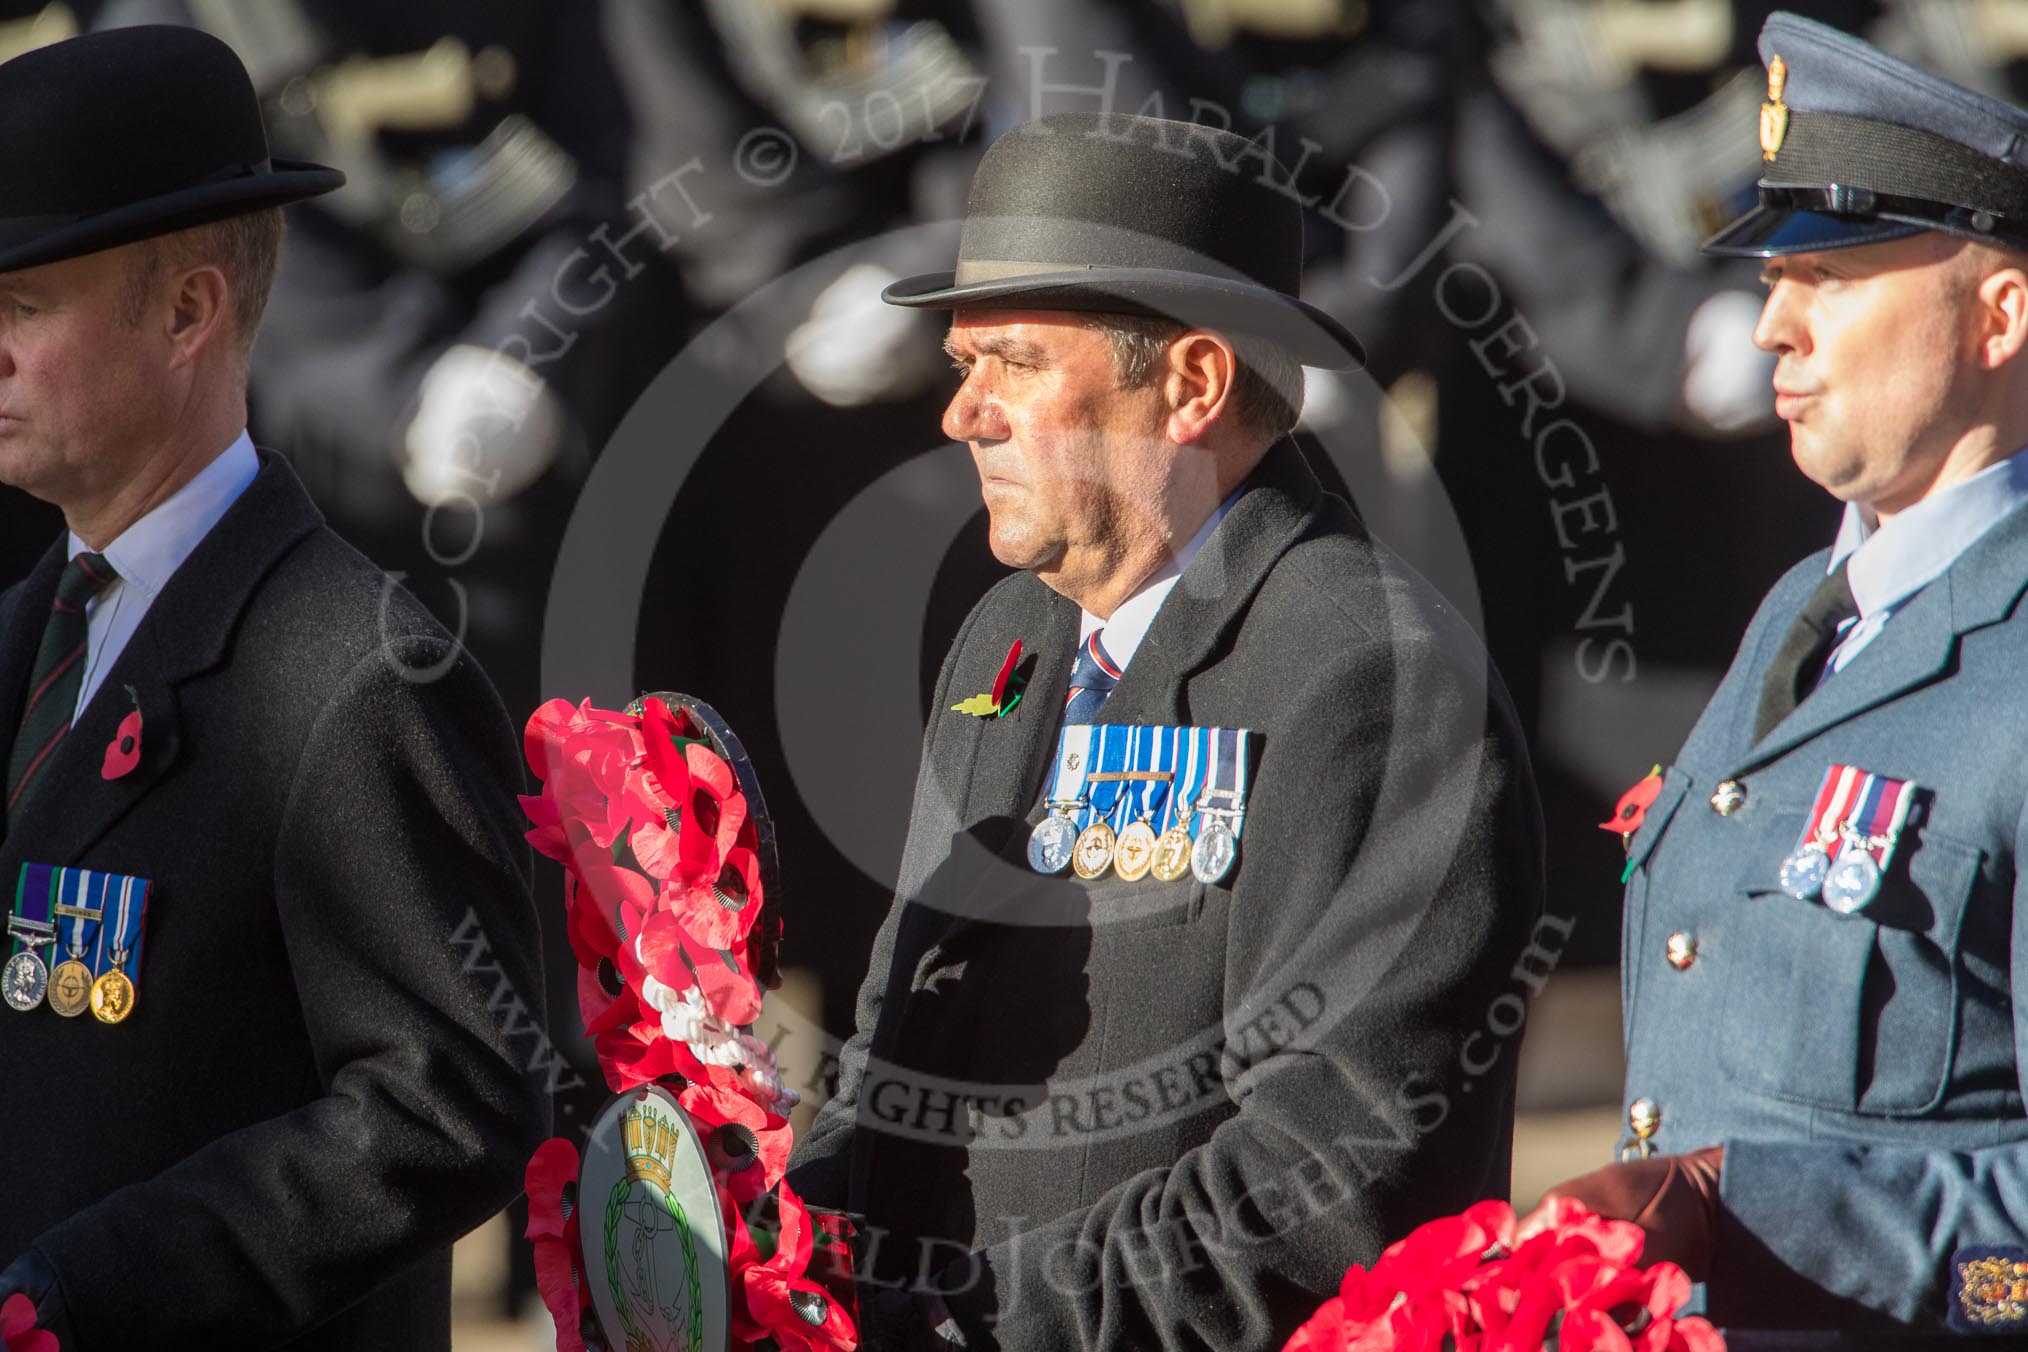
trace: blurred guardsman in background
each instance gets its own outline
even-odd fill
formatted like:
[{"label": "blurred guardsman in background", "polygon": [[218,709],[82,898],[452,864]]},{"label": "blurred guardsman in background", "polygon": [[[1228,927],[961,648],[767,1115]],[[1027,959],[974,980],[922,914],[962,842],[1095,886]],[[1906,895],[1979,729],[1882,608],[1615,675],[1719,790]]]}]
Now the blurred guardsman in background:
[{"label": "blurred guardsman in background", "polygon": [[1298,300],[1303,210],[1280,163],[1237,134],[1162,119],[1068,112],[1021,125],[995,142],[974,177],[956,269],[895,282],[882,293],[894,304],[953,312],[945,346],[963,375],[942,430],[971,447],[997,559],[1014,569],[966,619],[936,687],[896,898],[876,942],[834,1096],[793,1158],[793,1184],[809,1200],[863,1217],[872,1345],[1023,1349],[1278,1346],[1345,1271],[1415,1224],[1507,1190],[1514,1060],[1484,1046],[1483,1012],[1506,991],[1540,909],[1540,817],[1512,707],[1470,628],[1321,486],[1286,435],[1302,399],[1299,362],[1342,369],[1360,358],[1344,327]]},{"label": "blurred guardsman in background", "polygon": [[448,1349],[450,1242],[515,1195],[526,1156],[546,1133],[538,948],[511,785],[520,782],[514,731],[485,677],[414,601],[326,528],[286,462],[246,438],[246,371],[282,239],[281,204],[336,188],[337,171],[270,156],[246,70],[223,42],[187,28],[135,27],[56,42],[0,67],[0,480],[61,508],[68,527],[26,579],[0,595],[0,744],[5,771],[0,867],[9,914],[0,989],[1,1135],[0,1297],[26,1292],[66,1352],[130,1346]]},{"label": "blurred guardsman in background", "polygon": [[1779,359],[1772,381],[1799,468],[1846,505],[1838,540],[1791,569],[1762,603],[1730,671],[1674,763],[1629,806],[1624,998],[1629,1068],[1622,1161],[1557,1189],[1649,1229],[1649,1256],[1684,1262],[1738,1349],[1762,1330],[1817,1330],[1840,1346],[1914,1346],[1951,1331],[2028,1334],[2028,1112],[2024,1112],[2028,948],[2019,893],[2028,806],[2028,620],[2020,611],[2028,569],[2028,114],[1910,67],[1843,33],[1785,13],[1765,24],[1760,206],[1706,244],[1712,254],[1763,257],[1769,291],[1755,340]]}]

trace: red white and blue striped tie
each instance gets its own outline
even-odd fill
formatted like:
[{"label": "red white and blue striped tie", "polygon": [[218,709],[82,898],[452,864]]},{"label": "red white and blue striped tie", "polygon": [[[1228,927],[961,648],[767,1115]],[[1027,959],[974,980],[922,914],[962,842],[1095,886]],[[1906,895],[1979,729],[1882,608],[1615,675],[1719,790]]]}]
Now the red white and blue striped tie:
[{"label": "red white and blue striped tie", "polygon": [[1101,640],[1102,630],[1094,630],[1080,648],[1071,674],[1064,723],[1072,725],[1090,723],[1122,676],[1121,669],[1106,651]]}]

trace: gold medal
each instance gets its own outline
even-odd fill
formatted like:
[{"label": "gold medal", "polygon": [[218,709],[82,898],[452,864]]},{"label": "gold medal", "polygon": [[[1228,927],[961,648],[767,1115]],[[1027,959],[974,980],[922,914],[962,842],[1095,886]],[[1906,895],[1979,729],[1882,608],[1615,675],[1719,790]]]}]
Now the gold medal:
[{"label": "gold medal", "polygon": [[90,968],[77,958],[70,958],[57,965],[51,973],[47,995],[48,1002],[53,1011],[66,1018],[81,1016],[90,1006],[93,980]]},{"label": "gold medal", "polygon": [[1103,820],[1094,822],[1080,833],[1076,841],[1073,868],[1078,876],[1087,880],[1094,880],[1104,875],[1112,865],[1116,841],[1114,830]]},{"label": "gold medal", "polygon": [[1193,841],[1186,827],[1179,823],[1163,833],[1156,841],[1151,864],[1151,871],[1158,880],[1169,882],[1181,879],[1190,872]]},{"label": "gold medal", "polygon": [[1127,881],[1137,881],[1146,876],[1151,867],[1156,846],[1158,842],[1152,827],[1143,819],[1130,824],[1120,833],[1114,849],[1113,868],[1119,877]]},{"label": "gold medal", "polygon": [[102,974],[92,985],[90,992],[90,1006],[95,1017],[105,1024],[118,1024],[131,1014],[135,999],[135,991],[131,982],[122,971],[115,969]]}]

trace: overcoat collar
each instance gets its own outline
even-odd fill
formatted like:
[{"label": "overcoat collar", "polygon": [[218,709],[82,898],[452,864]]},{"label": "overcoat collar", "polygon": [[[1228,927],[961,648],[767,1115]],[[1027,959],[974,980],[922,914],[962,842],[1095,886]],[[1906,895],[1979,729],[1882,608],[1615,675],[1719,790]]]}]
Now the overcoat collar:
[{"label": "overcoat collar", "polygon": [[[1955,661],[1958,644],[1965,635],[2009,617],[2028,586],[2028,506],[2011,512],[1970,546],[1951,567],[1896,610],[1883,632],[1737,760],[1730,777],[1742,775],[1776,758],[1805,741],[1946,673]],[[1758,699],[1761,682],[1787,629],[1787,618],[1765,626],[1735,698],[1750,703]],[[1828,556],[1819,553],[1798,580],[1797,610]]]},{"label": "overcoat collar", "polygon": [[[34,792],[15,818],[0,824],[0,887],[8,886],[22,861],[74,865],[142,794],[173,766],[183,751],[175,687],[223,661],[240,615],[262,579],[293,545],[322,524],[322,518],[286,461],[263,451],[261,471],[165,586],[78,721],[57,749]],[[65,540],[58,539],[23,583],[0,640],[0,764],[11,744],[37,646],[63,565]],[[101,774],[106,749],[137,700],[143,718],[142,754],[138,765],[125,775],[108,781]]]}]

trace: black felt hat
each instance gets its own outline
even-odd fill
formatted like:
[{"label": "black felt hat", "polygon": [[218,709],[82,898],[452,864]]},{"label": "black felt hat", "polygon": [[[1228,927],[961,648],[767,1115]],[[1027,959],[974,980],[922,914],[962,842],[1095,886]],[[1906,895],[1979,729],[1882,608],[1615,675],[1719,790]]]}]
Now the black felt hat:
[{"label": "black felt hat", "polygon": [[1338,369],[1364,365],[1363,347],[1338,320],[1299,299],[1304,209],[1286,170],[1257,144],[1213,127],[1123,114],[1056,114],[1015,127],[990,146],[973,179],[955,270],[903,279],[885,288],[882,298],[896,305],[948,309],[971,306],[1159,315],[1197,326],[1270,338],[1306,365]]},{"label": "black felt hat", "polygon": [[136,26],[86,34],[25,53],[0,66],[0,272],[42,265],[331,191],[345,182],[342,174],[325,166],[270,159],[259,106],[246,70],[229,45],[199,30],[170,26]]},{"label": "black felt hat", "polygon": [[1859,246],[1936,230],[2028,250],[2028,112],[1911,66],[1844,32],[1790,13],[1777,12],[1767,18],[1758,47],[1768,71],[1768,96],[1759,114],[1763,163],[1757,205],[1704,244],[1705,254],[1764,257]]}]

